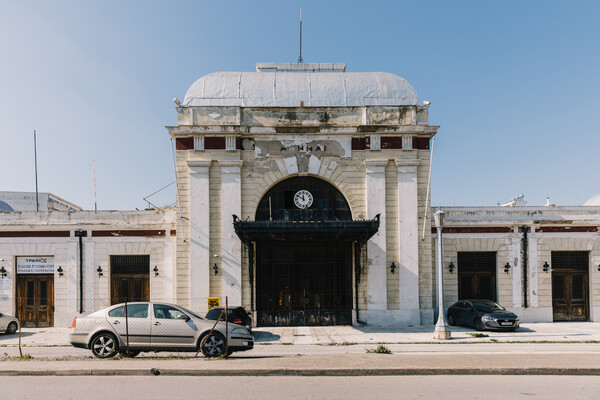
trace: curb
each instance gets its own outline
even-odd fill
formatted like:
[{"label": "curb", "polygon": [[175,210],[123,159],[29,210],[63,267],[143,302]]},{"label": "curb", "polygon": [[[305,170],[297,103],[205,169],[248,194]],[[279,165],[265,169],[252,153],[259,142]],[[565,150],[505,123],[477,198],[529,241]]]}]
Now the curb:
[{"label": "curb", "polygon": [[215,370],[201,370],[161,369],[153,368],[151,369],[88,369],[52,371],[48,370],[29,371],[13,370],[6,370],[0,371],[0,376],[152,376],[204,376],[208,377],[215,376],[327,376],[331,377],[342,376],[350,377],[355,376],[391,376],[414,375],[563,375],[574,376],[579,375],[600,376],[600,368],[504,368],[500,369],[486,368],[442,369],[435,368],[379,369],[261,369],[251,370],[247,369]]}]

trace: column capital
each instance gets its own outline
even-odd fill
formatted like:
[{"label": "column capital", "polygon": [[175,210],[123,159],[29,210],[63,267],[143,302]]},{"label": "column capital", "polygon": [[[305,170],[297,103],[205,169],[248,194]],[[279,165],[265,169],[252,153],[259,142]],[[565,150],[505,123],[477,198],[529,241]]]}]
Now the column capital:
[{"label": "column capital", "polygon": [[366,168],[366,173],[368,174],[379,173],[383,173],[385,172],[385,168],[388,164],[388,160],[364,160],[364,164]]},{"label": "column capital", "polygon": [[417,172],[417,168],[420,164],[420,160],[416,159],[397,159],[396,158],[395,163],[398,169],[398,173],[415,173]]},{"label": "column capital", "polygon": [[241,168],[243,164],[243,161],[241,160],[219,160],[218,162],[221,167],[224,168]]},{"label": "column capital", "polygon": [[198,160],[194,161],[190,160],[186,162],[189,169],[190,167],[191,173],[208,173],[211,165],[211,161],[209,160]]}]

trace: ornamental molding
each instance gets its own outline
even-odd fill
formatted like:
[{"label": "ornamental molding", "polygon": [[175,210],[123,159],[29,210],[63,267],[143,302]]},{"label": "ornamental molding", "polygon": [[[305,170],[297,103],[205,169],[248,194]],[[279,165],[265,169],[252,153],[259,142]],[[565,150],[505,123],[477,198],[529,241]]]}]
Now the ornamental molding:
[{"label": "ornamental molding", "polygon": [[211,161],[204,160],[200,160],[194,161],[191,160],[186,162],[188,167],[191,169],[199,169],[204,168],[208,169],[211,165]]},{"label": "ornamental molding", "polygon": [[417,167],[420,165],[420,160],[416,159],[413,160],[397,159],[395,160],[394,160],[396,165],[398,168]]},{"label": "ornamental molding", "polygon": [[373,169],[376,168],[384,168],[387,166],[388,162],[388,160],[364,160],[364,163],[365,167]]},{"label": "ornamental molding", "polygon": [[241,160],[219,160],[218,162],[221,167],[224,168],[241,168],[243,164],[243,161]]}]

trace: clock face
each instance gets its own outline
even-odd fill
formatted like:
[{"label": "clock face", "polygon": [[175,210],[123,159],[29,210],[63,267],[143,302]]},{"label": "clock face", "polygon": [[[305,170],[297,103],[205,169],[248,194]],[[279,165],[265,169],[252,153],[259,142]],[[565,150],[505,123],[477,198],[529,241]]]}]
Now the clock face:
[{"label": "clock face", "polygon": [[299,190],[294,196],[294,204],[299,208],[303,209],[307,208],[311,206],[313,202],[313,197],[311,193],[309,191],[305,190]]}]

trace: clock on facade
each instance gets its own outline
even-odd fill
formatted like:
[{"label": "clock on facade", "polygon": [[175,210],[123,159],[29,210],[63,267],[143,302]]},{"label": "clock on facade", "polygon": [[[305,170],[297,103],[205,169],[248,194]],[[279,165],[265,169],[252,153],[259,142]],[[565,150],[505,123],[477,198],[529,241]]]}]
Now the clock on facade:
[{"label": "clock on facade", "polygon": [[313,197],[311,193],[309,191],[305,190],[299,190],[294,196],[294,204],[299,208],[303,209],[307,208],[311,206],[313,202]]}]

